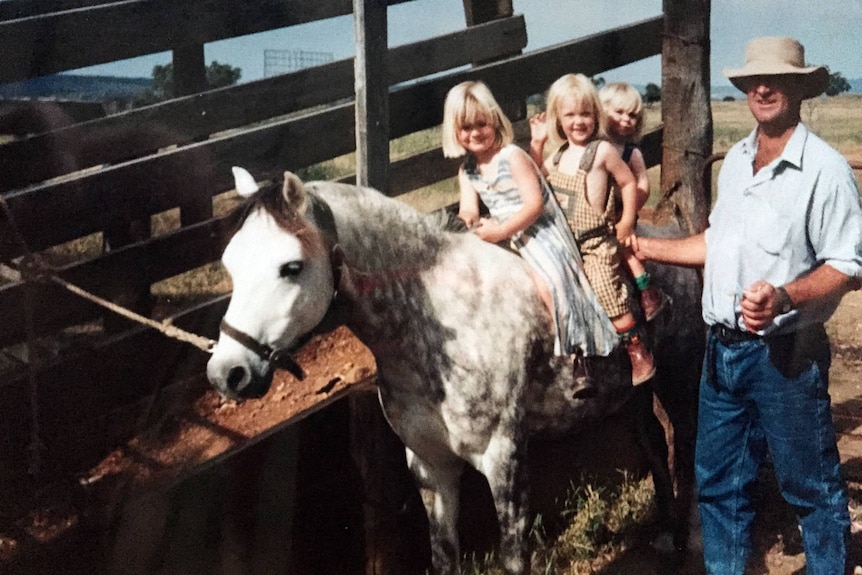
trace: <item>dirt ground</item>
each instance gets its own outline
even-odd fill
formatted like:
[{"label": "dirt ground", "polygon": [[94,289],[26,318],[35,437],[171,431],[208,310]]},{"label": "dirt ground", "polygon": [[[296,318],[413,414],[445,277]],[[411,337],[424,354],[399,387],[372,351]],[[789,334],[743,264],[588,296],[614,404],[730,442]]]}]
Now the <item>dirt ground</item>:
[{"label": "dirt ground", "polygon": [[[285,415],[285,408],[293,414],[319,408],[356,385],[365,385],[373,368],[373,359],[365,348],[344,328],[339,328],[308,344],[297,358],[310,374],[302,383],[279,371],[268,400],[237,405],[223,403],[211,391],[199,399],[196,407],[211,423],[247,437],[252,436]],[[862,371],[862,291],[848,294],[827,326],[832,342],[834,360],[831,371],[831,390],[836,427],[840,435],[839,447],[850,492],[852,509],[858,508],[862,516]],[[755,541],[755,563],[749,571],[749,575],[801,575],[804,571],[804,561],[799,534],[792,511],[781,498],[767,469],[763,476]],[[698,553],[690,553],[683,564],[670,565],[665,558],[652,550],[649,539],[653,534],[645,530],[643,543],[602,572],[606,575],[629,575],[634,572],[644,575],[703,575],[702,559]],[[195,426],[181,425],[183,438],[179,443],[187,447],[199,442],[207,445],[206,452],[217,443]],[[853,552],[861,558],[856,563],[862,563],[862,534],[854,535]],[[145,452],[145,446],[137,444]]]}]

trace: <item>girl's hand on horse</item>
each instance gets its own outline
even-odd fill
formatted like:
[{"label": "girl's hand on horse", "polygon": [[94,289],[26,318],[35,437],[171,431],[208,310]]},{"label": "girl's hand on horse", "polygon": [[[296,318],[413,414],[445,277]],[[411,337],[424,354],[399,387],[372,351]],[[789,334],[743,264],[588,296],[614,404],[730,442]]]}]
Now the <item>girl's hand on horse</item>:
[{"label": "girl's hand on horse", "polygon": [[472,228],[473,232],[483,240],[490,243],[498,243],[509,239],[509,234],[499,222],[492,218],[481,218],[475,228]]},{"label": "girl's hand on horse", "polygon": [[462,220],[465,224],[468,230],[472,230],[479,222],[479,218],[478,213],[466,212],[467,211],[462,211],[458,213],[458,218]]}]

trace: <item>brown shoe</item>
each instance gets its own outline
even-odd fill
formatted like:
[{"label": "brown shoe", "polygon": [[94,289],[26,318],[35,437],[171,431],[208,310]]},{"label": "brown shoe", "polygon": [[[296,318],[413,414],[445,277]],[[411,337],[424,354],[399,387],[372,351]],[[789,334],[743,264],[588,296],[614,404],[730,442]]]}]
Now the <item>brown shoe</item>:
[{"label": "brown shoe", "polygon": [[587,360],[579,354],[574,357],[573,374],[573,385],[572,387],[573,397],[577,399],[584,399],[596,397],[598,394],[598,390],[593,379],[588,373]]},{"label": "brown shoe", "polygon": [[632,369],[632,385],[637,386],[653,378],[656,372],[656,369],[653,355],[642,340],[639,335],[634,335],[626,345],[627,351],[630,358]]},{"label": "brown shoe", "polygon": [[645,317],[645,321],[649,322],[655,318],[666,307],[669,302],[669,298],[658,287],[650,286],[641,291],[640,296],[640,302]]}]

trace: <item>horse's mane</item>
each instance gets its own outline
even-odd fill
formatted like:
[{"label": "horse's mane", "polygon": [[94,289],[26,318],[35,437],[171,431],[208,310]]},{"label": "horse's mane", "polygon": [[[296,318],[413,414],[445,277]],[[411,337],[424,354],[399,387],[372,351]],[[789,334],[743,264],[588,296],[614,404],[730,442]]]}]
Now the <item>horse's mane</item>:
[{"label": "horse's mane", "polygon": [[[270,215],[278,226],[304,242],[314,235],[304,212],[312,212],[319,228],[326,233],[331,243],[339,241],[330,205],[339,205],[342,214],[350,214],[348,220],[360,222],[361,241],[373,244],[374,250],[363,250],[376,261],[364,263],[372,268],[402,266],[406,263],[428,265],[436,259],[451,233],[467,232],[466,227],[452,210],[444,209],[425,214],[418,211],[401,201],[387,197],[373,189],[321,181],[305,183],[307,209],[299,213],[284,197],[281,180],[260,186],[259,190],[241,202],[226,218],[225,235],[228,240],[241,228],[252,213],[261,210]],[[401,240],[391,242],[393,235]]]},{"label": "horse's mane", "polygon": [[299,224],[300,216],[296,211],[290,208],[282,192],[282,182],[271,182],[252,195],[244,199],[242,203],[235,208],[230,216],[235,232],[241,228],[250,215],[259,209],[261,209],[271,215],[279,226],[289,231],[294,231]]},{"label": "horse's mane", "polygon": [[455,212],[447,208],[443,208],[429,213],[428,218],[432,226],[443,231],[449,232],[462,233],[468,231],[465,222],[457,216]]},{"label": "horse's mane", "polygon": [[302,242],[310,246],[311,236],[310,229],[302,213],[297,212],[288,202],[283,193],[283,182],[277,181],[261,187],[257,192],[246,198],[227,215],[225,219],[227,233],[224,236],[224,245],[242,227],[251,214],[260,209],[272,217],[276,224],[281,228],[297,237]]}]

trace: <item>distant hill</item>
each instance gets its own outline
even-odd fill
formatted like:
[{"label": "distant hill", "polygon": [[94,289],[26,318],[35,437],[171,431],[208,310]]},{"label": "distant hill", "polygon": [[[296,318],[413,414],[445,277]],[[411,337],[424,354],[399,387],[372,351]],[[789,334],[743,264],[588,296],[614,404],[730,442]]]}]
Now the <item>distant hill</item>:
[{"label": "distant hill", "polygon": [[93,76],[66,74],[58,74],[0,85],[0,99],[28,99],[51,98],[92,102],[103,102],[113,100],[131,100],[151,88],[153,84],[152,78],[130,78],[110,76]]},{"label": "distant hill", "polygon": [[733,85],[713,85],[711,88],[711,100],[722,100],[728,96],[733,98],[736,100],[744,99],[746,95]]},{"label": "distant hill", "polygon": [[[104,102],[112,100],[131,100],[153,87],[153,81],[149,78],[132,78],[112,76],[96,76],[65,74],[53,75],[0,85],[0,99],[26,99],[49,98],[94,102]],[[736,88],[731,85],[714,85],[711,89],[711,98],[718,101],[728,96],[738,100],[745,96]],[[850,93],[862,93],[862,78],[848,80],[851,86]],[[642,85],[633,85],[642,94],[646,87]]]},{"label": "distant hill", "polygon": [[[711,91],[711,98],[714,100],[720,100],[728,96],[730,96],[737,100],[744,99],[744,94],[735,87],[728,85],[723,85],[721,86],[712,86]],[[847,79],[851,87],[849,93],[862,93],[862,78],[857,79]]]}]

